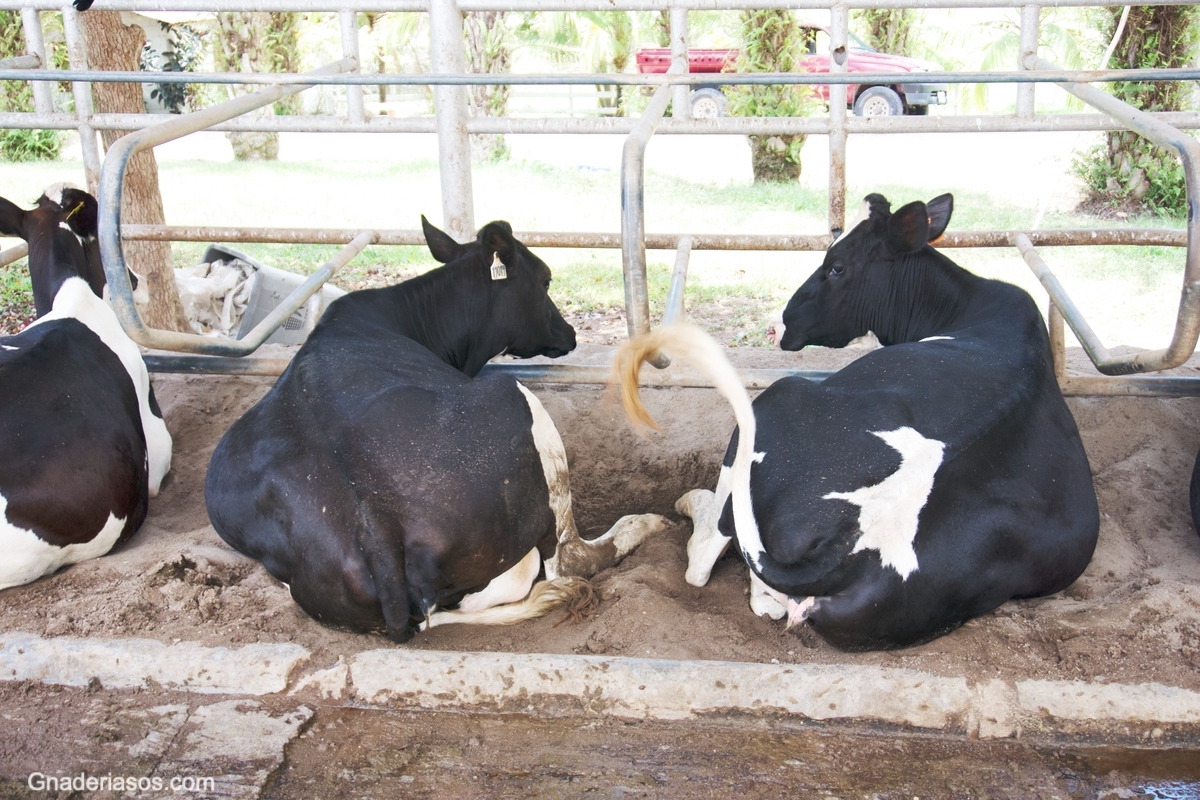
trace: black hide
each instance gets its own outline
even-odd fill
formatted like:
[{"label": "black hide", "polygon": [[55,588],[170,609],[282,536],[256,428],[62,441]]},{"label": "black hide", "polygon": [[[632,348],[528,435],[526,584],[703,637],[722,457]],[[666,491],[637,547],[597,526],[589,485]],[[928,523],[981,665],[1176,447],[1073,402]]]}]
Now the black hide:
[{"label": "black hide", "polygon": [[[431,252],[447,265],[396,286],[352,293],[333,302],[274,388],[224,435],[210,462],[205,488],[208,512],[219,535],[234,548],[263,562],[273,576],[290,584],[292,596],[307,612],[325,624],[385,633],[395,641],[407,641],[434,606],[447,607],[513,566],[536,545],[551,556],[556,532],[541,462],[532,437],[530,408],[514,379],[497,376],[474,378],[488,359],[504,351],[518,356],[563,355],[575,347],[574,333],[549,298],[550,269],[514,238],[507,223],[489,223],[470,245],[460,245],[425,222]],[[492,281],[489,268],[498,254],[508,278]]]}]

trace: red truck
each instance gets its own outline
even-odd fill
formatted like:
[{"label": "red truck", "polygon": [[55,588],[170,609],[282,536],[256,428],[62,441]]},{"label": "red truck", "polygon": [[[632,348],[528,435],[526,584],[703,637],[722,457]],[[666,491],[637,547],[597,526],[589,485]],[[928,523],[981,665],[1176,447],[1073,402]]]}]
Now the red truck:
[{"label": "red truck", "polygon": [[[914,73],[912,82],[889,84],[854,84],[847,86],[848,105],[860,116],[897,116],[903,114],[923,115],[927,113],[930,105],[947,103],[947,84],[930,81],[928,73],[939,70],[937,65],[906,57],[880,53],[850,33],[847,72]],[[710,74],[734,70],[739,51],[735,49],[689,49],[689,69],[691,73]],[[826,28],[818,26],[805,26],[807,53],[801,60],[801,69],[813,73],[829,73],[829,36]],[[691,92],[692,115],[696,118],[714,118],[724,115],[725,97],[719,87],[700,85]],[[671,51],[666,48],[644,48],[636,52],[638,71],[644,73],[665,73],[671,64]],[[823,101],[828,102],[829,85],[814,85],[813,89]]]}]

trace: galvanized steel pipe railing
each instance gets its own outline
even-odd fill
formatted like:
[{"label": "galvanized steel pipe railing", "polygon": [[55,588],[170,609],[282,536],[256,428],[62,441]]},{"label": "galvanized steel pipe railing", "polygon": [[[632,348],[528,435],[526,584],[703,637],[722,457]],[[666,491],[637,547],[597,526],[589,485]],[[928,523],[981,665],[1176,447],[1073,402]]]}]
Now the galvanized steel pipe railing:
[{"label": "galvanized steel pipe railing", "polygon": [[[1046,229],[1028,232],[1016,230],[986,231],[948,231],[937,242],[938,249],[969,248],[1010,248],[1017,233],[1024,233],[1035,246],[1143,246],[1186,247],[1186,231],[1155,228],[1129,228],[1125,229]],[[353,238],[359,229],[287,228],[234,228],[214,226],[187,226],[128,224],[121,229],[124,240],[294,244],[345,244]],[[686,237],[691,240],[690,250],[819,252],[828,249],[833,240],[831,234],[798,234],[782,235],[748,234],[646,233],[644,239],[647,250],[678,250]],[[514,235],[529,247],[621,249],[621,234],[604,232],[555,232],[517,231]],[[375,244],[393,246],[421,246],[426,243],[422,231],[413,229],[377,229]]]},{"label": "galvanized steel pipe railing", "polygon": [[[1036,252],[1030,239],[1017,235],[1014,242],[1053,300],[1099,371],[1106,375],[1121,375],[1169,369],[1181,365],[1194,353],[1200,333],[1200,223],[1197,193],[1200,182],[1200,141],[1094,87],[1076,83],[1059,83],[1060,87],[1113,118],[1129,129],[1178,154],[1184,169],[1188,200],[1187,247],[1180,305],[1172,340],[1166,349],[1116,356],[1109,353]],[[1029,69],[1048,70],[1057,69],[1052,63],[1033,55],[1025,59]]]},{"label": "galvanized steel pipe railing", "polygon": [[[152,329],[146,326],[134,303],[121,241],[121,202],[125,171],[130,158],[136,153],[206,128],[216,123],[270,104],[309,87],[304,85],[270,87],[199,111],[173,118],[156,126],[124,136],[109,148],[100,178],[99,197],[99,242],[113,309],[126,332],[136,343],[150,348],[182,350],[212,355],[236,356],[254,352],[277,326],[289,317],[335,272],[374,240],[374,232],[361,232],[333,258],[298,288],[243,340],[219,340],[194,334]],[[345,58],[314,71],[320,75],[356,66],[354,59]]]},{"label": "galvanized steel pipe railing", "polygon": [[[621,182],[622,257],[628,333],[630,337],[648,332],[650,328],[646,266],[646,247],[644,223],[644,164],[646,147],[657,125],[661,120],[671,99],[671,91],[668,85],[658,87],[623,147]],[[667,363],[661,357],[651,360],[656,366],[665,367]],[[676,74],[681,67],[677,62],[669,68],[669,74]]]}]

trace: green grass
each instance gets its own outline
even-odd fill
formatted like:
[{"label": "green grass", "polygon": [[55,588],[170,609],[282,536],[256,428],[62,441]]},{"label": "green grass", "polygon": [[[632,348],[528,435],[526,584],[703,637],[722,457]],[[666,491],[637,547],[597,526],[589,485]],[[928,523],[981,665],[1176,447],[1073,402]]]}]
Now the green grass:
[{"label": "green grass", "polygon": [[[168,222],[177,225],[418,229],[422,212],[436,222],[441,218],[440,180],[435,162],[417,160],[403,164],[167,161],[160,163],[160,180]],[[1107,342],[1162,346],[1173,322],[1181,281],[1184,250],[1172,248],[1043,248],[1042,254]],[[477,223],[506,218],[516,230],[616,232],[620,229],[619,178],[616,170],[580,170],[529,161],[475,166],[473,174]],[[826,193],[800,185],[703,184],[651,172],[646,177],[646,227],[649,232],[822,233],[826,226]],[[737,344],[766,345],[761,331],[773,313],[819,263],[823,254],[695,251],[691,260],[686,303],[692,316]],[[552,296],[567,313],[609,312],[624,306],[619,250],[540,249],[538,253],[553,270]],[[955,194],[954,231],[1032,228],[1038,208],[1002,201],[970,184],[970,171],[964,171],[961,185],[944,187]],[[424,247],[370,247],[333,281],[348,290],[402,280],[436,265]],[[27,207],[46,184],[62,180],[80,182],[82,171],[78,162],[0,165],[0,194]],[[980,274],[1013,282],[1028,289],[1044,307],[1044,296],[1014,248],[946,251],[955,261]],[[314,271],[339,248],[328,245],[234,245],[266,263],[302,274]],[[648,255],[651,311],[657,318],[665,301],[673,254],[652,250]],[[0,270],[0,302],[5,308],[20,306],[29,291],[21,267]],[[1111,222],[1053,209],[1042,218],[1040,227],[1111,227]],[[929,193],[900,185],[850,186],[848,199],[879,191],[899,204]],[[177,243],[172,248],[177,265],[197,263],[205,244]],[[1180,219],[1123,219],[1124,227],[1183,227]]]}]

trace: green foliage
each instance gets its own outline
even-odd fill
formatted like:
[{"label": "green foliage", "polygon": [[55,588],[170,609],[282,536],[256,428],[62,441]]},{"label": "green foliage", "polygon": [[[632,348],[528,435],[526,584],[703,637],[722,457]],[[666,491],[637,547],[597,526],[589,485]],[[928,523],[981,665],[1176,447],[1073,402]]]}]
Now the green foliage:
[{"label": "green foliage", "polygon": [[863,37],[870,46],[885,53],[907,56],[912,56],[913,42],[915,35],[914,27],[919,23],[919,12],[915,9],[898,9],[859,9],[852,12],[852,18],[864,35]]},{"label": "green foliage", "polygon": [[0,158],[9,162],[52,161],[58,159],[65,133],[57,130],[27,129],[5,129],[0,132]]},{"label": "green foliage", "polygon": [[[1186,211],[1186,185],[1182,168],[1174,153],[1161,149],[1143,137],[1127,130],[1106,133],[1104,144],[1078,155],[1074,163],[1074,172],[1087,190],[1089,204],[1181,215]],[[1189,66],[1200,38],[1200,13],[1195,6],[1133,6],[1106,68],[1171,68]],[[1187,108],[1192,86],[1186,82],[1153,82],[1123,82],[1110,84],[1110,90],[1116,97],[1143,111],[1172,111]],[[1114,37],[1119,27],[1120,7],[1098,9],[1096,17],[1106,38]]]},{"label": "green foliage", "polygon": [[[1073,9],[1044,9],[1039,28],[1039,55],[1064,69],[1088,69],[1088,56],[1095,47],[1086,24],[1088,20]],[[1020,50],[1019,36],[1020,22],[1016,16],[979,26],[980,31],[987,31],[981,46],[975,45],[980,55],[978,61],[969,67],[980,71],[1017,70]],[[989,110],[989,88],[993,84],[974,84],[965,95],[967,110]],[[1082,110],[1082,102],[1070,96],[1066,103],[1069,110]]]},{"label": "green foliage", "polygon": [[[0,12],[0,58],[8,58],[25,54],[25,43],[20,12],[4,10]],[[33,111],[31,83],[23,81],[0,81],[0,111]]]},{"label": "green foliage", "polygon": [[[195,71],[203,56],[204,45],[202,32],[185,23],[174,25],[160,22],[162,29],[167,33],[168,49],[162,52],[157,51],[148,42],[144,44],[140,59],[140,69],[149,72],[190,72]],[[179,114],[187,110],[197,110],[203,106],[203,96],[196,85],[165,83],[156,85],[151,91],[151,97],[160,101],[170,113]]]},{"label": "green foliage", "polygon": [[0,268],[0,335],[10,335],[19,331],[35,317],[35,311],[31,284],[26,259],[21,259],[16,262]]},{"label": "green foliage", "polygon": [[[742,12],[743,44],[733,71],[742,72],[797,72],[802,44],[801,32],[791,11],[783,10],[748,10]],[[819,109],[819,103],[810,87],[799,85],[741,85],[724,87],[728,99],[727,112],[733,116],[784,117],[811,115]],[[799,135],[785,136],[749,136],[755,181],[796,180],[801,171],[800,153],[806,137]]]}]

